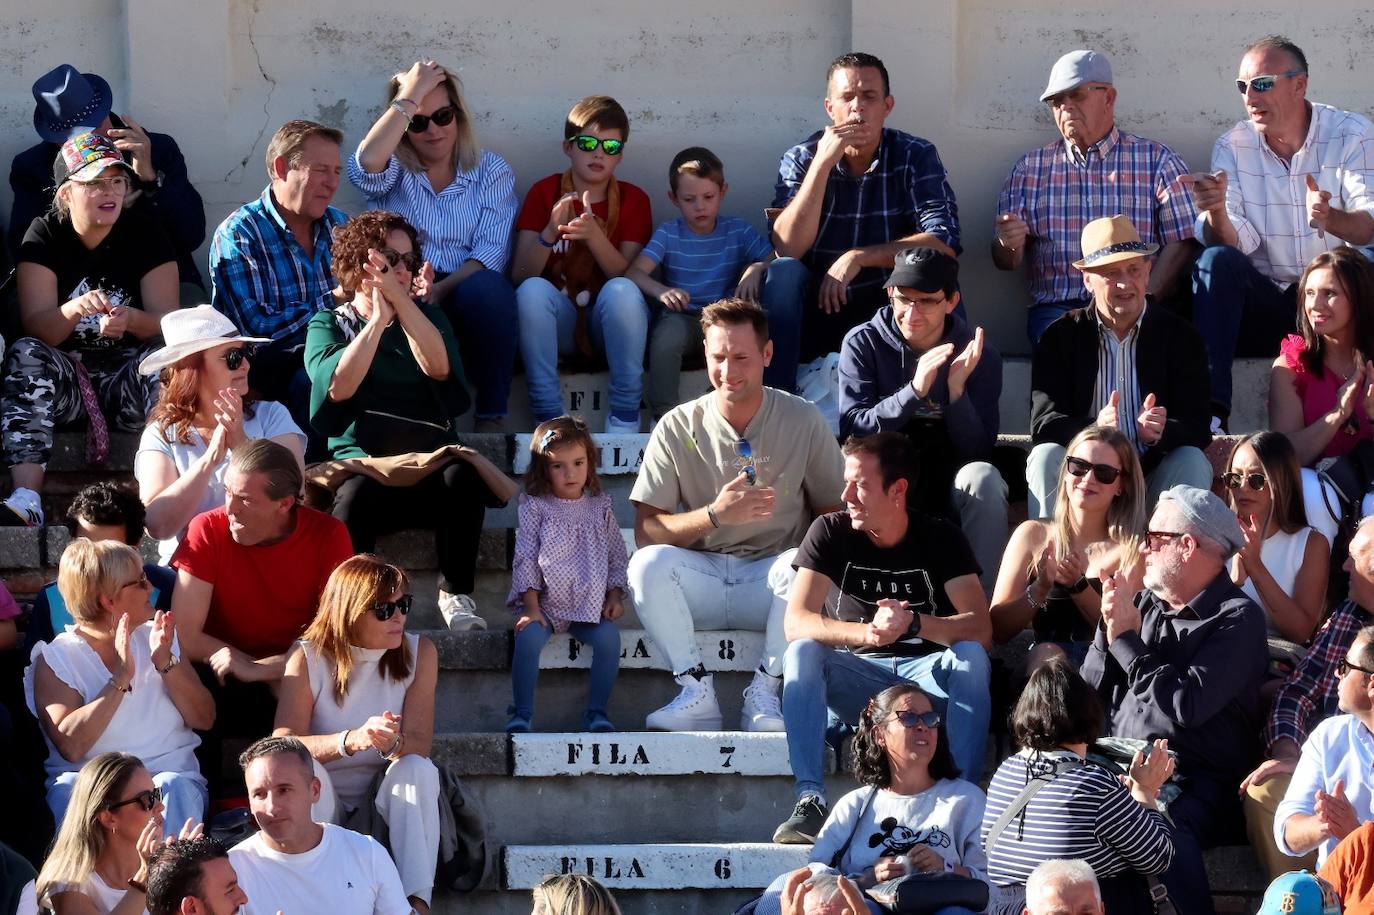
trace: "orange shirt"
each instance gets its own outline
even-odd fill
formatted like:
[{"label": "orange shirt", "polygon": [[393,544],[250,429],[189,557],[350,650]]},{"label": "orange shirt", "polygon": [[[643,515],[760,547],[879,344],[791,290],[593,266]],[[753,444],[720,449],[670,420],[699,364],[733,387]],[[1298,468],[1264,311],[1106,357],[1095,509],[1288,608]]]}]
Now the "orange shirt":
[{"label": "orange shirt", "polygon": [[1337,845],[1320,870],[1319,875],[1332,885],[1342,900],[1345,915],[1374,915],[1374,821],[1364,823]]}]

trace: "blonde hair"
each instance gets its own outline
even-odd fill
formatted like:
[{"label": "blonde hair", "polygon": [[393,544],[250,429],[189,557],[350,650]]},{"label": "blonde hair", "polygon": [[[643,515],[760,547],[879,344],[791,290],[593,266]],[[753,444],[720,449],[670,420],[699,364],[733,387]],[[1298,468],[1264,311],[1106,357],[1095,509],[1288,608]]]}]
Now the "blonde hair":
[{"label": "blonde hair", "polygon": [[134,773],[145,767],[139,758],[128,753],[108,752],[94,757],[81,768],[77,776],[67,809],[52,848],[36,880],[37,895],[40,900],[58,885],[82,882],[90,875],[108,840],[108,835],[99,822],[98,815],[111,804],[118,802]]},{"label": "blonde hair", "polygon": [[533,915],[622,915],[614,898],[606,888],[593,878],[575,873],[546,877],[532,892],[534,904]]},{"label": "blonde hair", "polygon": [[1121,465],[1122,489],[1107,509],[1107,528],[1109,538],[1121,548],[1121,564],[1123,568],[1134,564],[1139,555],[1140,543],[1147,521],[1145,506],[1146,490],[1143,474],[1136,450],[1123,433],[1111,427],[1089,426],[1078,433],[1067,446],[1064,465],[1061,469],[1056,498],[1054,516],[1051,522],[1058,560],[1070,552],[1076,531],[1068,503],[1067,493],[1070,476],[1067,471],[1067,459],[1078,445],[1087,442],[1101,442],[1113,448]]},{"label": "blonde hair", "polygon": [[[457,110],[455,120],[456,136],[450,164],[459,172],[470,172],[479,164],[481,150],[474,131],[460,80],[455,72],[446,67],[441,67],[445,75],[442,85],[446,90],[450,102]],[[394,153],[403,166],[414,172],[424,171],[415,152],[407,129]],[[394,102],[398,97],[403,73],[398,73],[389,80],[387,103]],[[411,99],[418,105],[422,99]]]},{"label": "blonde hair", "polygon": [[114,596],[127,581],[127,576],[134,570],[142,571],[142,559],[138,552],[128,545],[115,541],[94,542],[84,538],[76,538],[69,543],[60,558],[57,581],[58,590],[74,617],[83,622],[93,622],[103,617],[107,612],[100,602],[100,598]]},{"label": "blonde hair", "polygon": [[[353,663],[352,644],[359,622],[364,615],[372,612],[376,603],[389,600],[392,593],[408,590],[409,582],[405,573],[397,567],[386,563],[374,555],[363,553],[347,559],[331,573],[321,597],[318,612],[301,638],[313,645],[335,667],[334,692],[336,702],[341,706],[347,693]],[[383,676],[399,682],[410,674],[412,659],[408,644],[403,638],[402,644],[383,653],[378,666]]]}]

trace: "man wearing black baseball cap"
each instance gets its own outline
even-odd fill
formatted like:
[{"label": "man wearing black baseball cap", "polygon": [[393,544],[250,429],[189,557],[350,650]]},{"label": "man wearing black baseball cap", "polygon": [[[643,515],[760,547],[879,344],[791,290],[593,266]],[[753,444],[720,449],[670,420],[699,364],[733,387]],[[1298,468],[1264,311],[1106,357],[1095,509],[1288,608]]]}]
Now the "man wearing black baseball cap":
[{"label": "man wearing black baseball cap", "polygon": [[156,220],[173,244],[177,259],[182,304],[191,305],[207,301],[205,284],[192,256],[205,239],[206,224],[202,199],[189,180],[185,162],[176,141],[168,135],[146,131],[129,116],[114,113],[111,85],[98,74],[81,72],[69,64],[62,64],[40,77],[32,87],[36,104],[32,124],[41,141],[16,155],[11,165],[10,184],[14,195],[7,238],[11,256],[15,255],[33,220],[48,213],[55,189],[52,170],[62,143],[76,134],[93,132],[109,138],[124,157],[133,176],[132,206],[144,211]]},{"label": "man wearing black baseball cap", "polygon": [[900,432],[912,439],[920,455],[921,465],[912,503],[921,510],[961,525],[981,568],[984,589],[991,591],[1007,536],[1008,487],[991,460],[998,432],[1002,368],[1000,353],[984,340],[982,328],[971,329],[955,311],[959,301],[957,260],[934,248],[912,247],[896,253],[893,270],[885,285],[889,302],[868,321],[847,332],[840,353],[840,429],[842,436],[865,436],[884,431]]}]

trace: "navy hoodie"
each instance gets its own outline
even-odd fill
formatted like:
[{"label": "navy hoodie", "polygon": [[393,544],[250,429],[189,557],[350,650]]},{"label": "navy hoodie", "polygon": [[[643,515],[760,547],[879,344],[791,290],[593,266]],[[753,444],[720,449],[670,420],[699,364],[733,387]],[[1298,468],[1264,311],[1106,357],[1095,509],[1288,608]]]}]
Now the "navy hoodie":
[{"label": "navy hoodie", "polygon": [[[999,352],[985,339],[982,355],[965,386],[964,396],[951,405],[948,393],[948,361],[941,369],[926,398],[918,398],[911,384],[921,354],[911,349],[894,325],[891,304],[880,308],[869,321],[850,330],[843,341],[839,363],[840,386],[839,401],[841,437],[901,430],[914,419],[942,418],[960,464],[988,458],[995,444],[999,426],[999,404],[1002,382],[1002,361]],[[953,313],[945,318],[945,332],[939,343],[954,343],[953,360],[973,338],[973,333],[962,319]]]}]

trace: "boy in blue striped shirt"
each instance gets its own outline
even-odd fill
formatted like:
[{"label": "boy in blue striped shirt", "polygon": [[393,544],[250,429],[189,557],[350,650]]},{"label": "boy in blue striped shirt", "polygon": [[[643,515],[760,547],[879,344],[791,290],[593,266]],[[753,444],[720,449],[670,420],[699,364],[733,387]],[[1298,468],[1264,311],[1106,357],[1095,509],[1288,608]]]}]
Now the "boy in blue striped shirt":
[{"label": "boy in blue striped shirt", "polygon": [[[647,295],[657,299],[663,308],[652,327],[649,340],[647,397],[655,420],[677,405],[683,355],[692,347],[702,348],[703,337],[699,322],[701,308],[730,295],[758,302],[767,262],[773,258],[772,245],[752,226],[738,217],[717,217],[727,189],[721,159],[704,147],[690,147],[676,154],[669,168],[669,199],[681,212],[681,217],[660,226],[625,274]],[[663,283],[650,276],[660,265]]]}]

